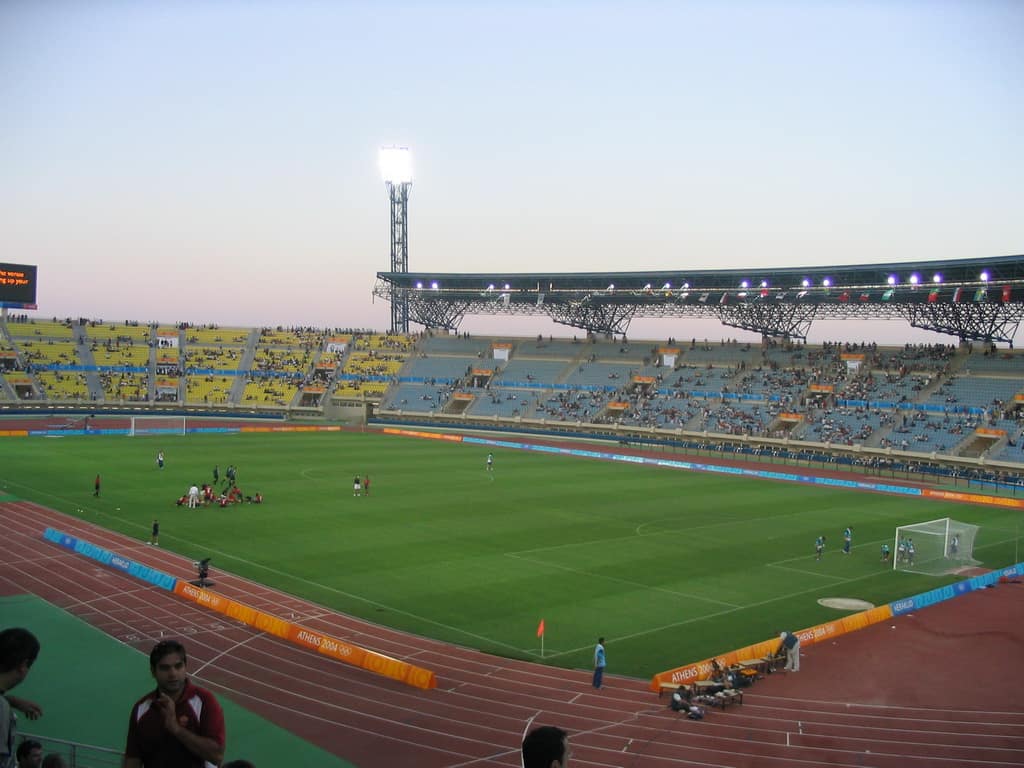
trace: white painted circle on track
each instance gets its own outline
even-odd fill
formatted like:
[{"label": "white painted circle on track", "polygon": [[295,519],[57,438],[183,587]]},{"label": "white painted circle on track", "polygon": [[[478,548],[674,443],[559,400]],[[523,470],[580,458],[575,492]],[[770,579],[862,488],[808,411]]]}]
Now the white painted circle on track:
[{"label": "white painted circle on track", "polygon": [[817,601],[821,606],[842,610],[859,611],[874,608],[874,604],[860,599],[837,597],[831,598],[822,598]]}]

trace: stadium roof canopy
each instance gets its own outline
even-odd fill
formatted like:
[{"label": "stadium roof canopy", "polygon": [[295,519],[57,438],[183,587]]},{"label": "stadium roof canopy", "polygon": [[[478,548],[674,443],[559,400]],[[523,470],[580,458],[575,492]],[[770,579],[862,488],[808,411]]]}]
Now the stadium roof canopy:
[{"label": "stadium roof canopy", "polygon": [[727,325],[778,337],[805,338],[813,319],[904,319],[912,325],[968,339],[1011,342],[1024,314],[1024,255],[991,258],[856,265],[742,269],[564,273],[483,273],[379,272],[374,293],[391,301],[407,303],[408,319],[429,328],[456,329],[466,314],[545,315],[559,323],[597,333],[624,334],[632,318],[714,317]]}]

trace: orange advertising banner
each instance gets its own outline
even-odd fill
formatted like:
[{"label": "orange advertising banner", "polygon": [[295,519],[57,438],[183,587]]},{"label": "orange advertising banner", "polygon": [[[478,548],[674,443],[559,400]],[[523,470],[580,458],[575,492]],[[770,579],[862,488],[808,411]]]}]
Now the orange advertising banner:
[{"label": "orange advertising banner", "polygon": [[616,401],[612,401],[607,404],[607,408],[613,410],[623,410],[628,409],[630,405],[628,402]]},{"label": "orange advertising banner", "polygon": [[462,401],[471,401],[475,399],[474,395],[470,393],[457,392],[452,394],[452,399]]},{"label": "orange advertising banner", "polygon": [[811,392],[815,392],[830,393],[834,391],[834,385],[816,384],[811,384],[809,388]]},{"label": "orange advertising banner", "polygon": [[479,376],[489,376],[493,375],[494,371],[492,369],[484,368],[472,368],[472,375]]},{"label": "orange advertising banner", "polygon": [[680,349],[671,347],[659,347],[657,351],[658,355],[677,355],[680,353]]},{"label": "orange advertising banner", "polygon": [[1014,401],[1018,403],[1024,403],[1024,393],[1021,393],[1014,395]]},{"label": "orange advertising banner", "polygon": [[778,416],[781,421],[792,422],[798,422],[803,420],[803,414],[795,413],[782,413]]},{"label": "orange advertising banner", "polygon": [[1000,438],[1006,435],[1006,431],[1002,429],[992,428],[982,428],[980,427],[975,429],[975,434],[980,436]]},{"label": "orange advertising banner", "polygon": [[651,376],[645,376],[637,375],[632,377],[632,382],[635,383],[647,384],[651,384],[655,382],[655,378]]},{"label": "orange advertising banner", "polygon": [[[848,632],[854,631],[888,619],[892,616],[891,607],[887,604],[795,632],[799,639],[801,648],[836,638]],[[649,688],[655,692],[660,692],[662,684],[686,685],[695,681],[709,678],[712,671],[712,659],[707,659],[656,674],[652,679]],[[716,656],[715,660],[727,667],[743,661],[771,658],[777,655],[780,644],[780,638],[773,638]]]},{"label": "orange advertising banner", "polygon": [[1019,509],[1024,509],[1024,500],[1019,499],[984,495],[980,494],[964,493],[953,491],[944,491],[924,488],[921,495],[928,498],[969,503],[975,503]]},{"label": "orange advertising banner", "polygon": [[0,430],[0,437],[28,437],[28,430]]},{"label": "orange advertising banner", "polygon": [[321,386],[303,386],[303,392],[316,394],[326,392],[325,387]]},{"label": "orange advertising banner", "polygon": [[492,349],[513,349],[513,343],[496,342],[492,344]]},{"label": "orange advertising banner", "polygon": [[447,434],[408,430],[386,427],[380,431],[385,434],[390,434],[414,437],[443,440],[455,442],[462,442],[462,436],[454,434]]},{"label": "orange advertising banner", "polygon": [[863,361],[865,358],[865,354],[849,353],[842,353],[840,357],[844,361]]},{"label": "orange advertising banner", "polygon": [[337,660],[421,689],[434,689],[437,684],[434,672],[382,654],[356,646],[208,591],[183,580],[178,580],[174,589],[175,594],[262,631]]}]

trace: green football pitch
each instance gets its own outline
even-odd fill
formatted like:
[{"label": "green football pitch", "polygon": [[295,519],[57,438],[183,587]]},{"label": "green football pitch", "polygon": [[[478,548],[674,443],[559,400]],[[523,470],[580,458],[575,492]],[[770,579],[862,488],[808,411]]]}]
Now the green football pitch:
[{"label": "green football pitch", "polygon": [[[858,598],[877,604],[931,589],[955,579],[895,573],[878,559],[881,542],[892,541],[896,526],[948,516],[980,526],[974,556],[990,568],[1014,563],[1019,512],[1008,510],[496,448],[493,473],[485,470],[487,447],[378,434],[377,433],[208,434],[135,438],[103,436],[0,440],[0,479],[6,492],[145,540],[154,516],[161,521],[161,546],[193,558],[212,557],[213,576],[222,569],[382,624],[497,654],[574,668],[589,667],[595,638],[607,637],[610,672],[642,677],[770,637],[781,629],[799,629],[844,615],[817,602],[824,597]],[[262,493],[266,503],[189,509],[174,505],[191,483],[211,482],[213,465],[238,467],[238,483],[245,494]],[[354,475],[370,475],[371,496],[353,497]],[[849,525],[855,533],[852,555],[841,555],[842,529]],[[816,562],[813,544],[818,534],[827,536],[826,555]],[[102,496],[92,497],[95,474],[102,475]],[[546,622],[543,652],[536,630],[541,618]],[[167,457],[162,471],[154,460],[161,449]]]}]

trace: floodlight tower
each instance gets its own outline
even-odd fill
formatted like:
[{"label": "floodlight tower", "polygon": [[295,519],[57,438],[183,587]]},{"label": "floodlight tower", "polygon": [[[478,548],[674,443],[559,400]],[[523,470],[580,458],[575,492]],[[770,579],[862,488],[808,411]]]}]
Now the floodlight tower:
[{"label": "floodlight tower", "polygon": [[[381,148],[379,157],[382,176],[389,194],[391,214],[391,272],[396,273],[408,273],[408,251],[407,208],[409,192],[412,184],[411,154],[408,148],[392,146]],[[409,333],[409,303],[408,294],[403,290],[391,296],[391,331],[395,333]]]}]

